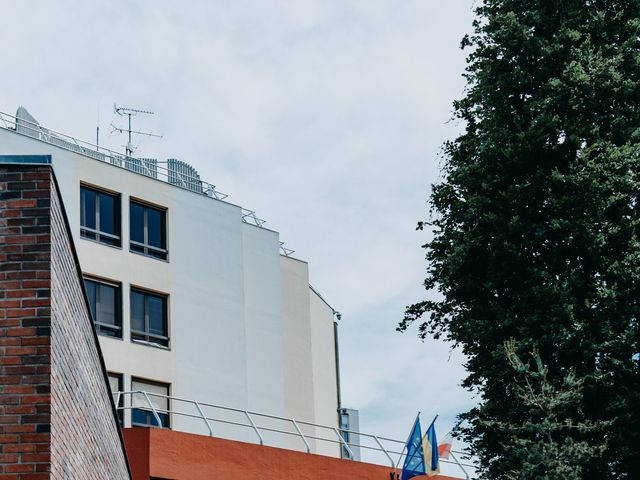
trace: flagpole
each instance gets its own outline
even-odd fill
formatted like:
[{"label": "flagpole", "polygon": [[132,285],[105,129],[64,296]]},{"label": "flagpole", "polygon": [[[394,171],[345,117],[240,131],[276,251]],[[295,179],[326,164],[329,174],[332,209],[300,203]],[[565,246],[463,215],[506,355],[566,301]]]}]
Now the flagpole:
[{"label": "flagpole", "polygon": [[[402,451],[396,464],[395,469],[397,469],[401,460],[407,445],[411,437],[413,431],[413,427],[407,439],[407,440],[404,445]],[[420,411],[418,411],[416,418],[416,420],[414,420],[414,426],[416,421],[419,421]]]},{"label": "flagpole", "polygon": [[429,428],[434,424],[436,420],[439,416],[439,414],[436,414],[436,415],[431,423]]}]

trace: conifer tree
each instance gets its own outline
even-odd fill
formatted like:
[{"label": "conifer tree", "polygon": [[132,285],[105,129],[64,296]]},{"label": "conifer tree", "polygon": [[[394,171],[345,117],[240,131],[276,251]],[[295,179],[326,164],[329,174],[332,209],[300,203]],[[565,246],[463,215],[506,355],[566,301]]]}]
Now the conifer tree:
[{"label": "conifer tree", "polygon": [[583,478],[637,479],[640,474],[640,200],[640,0],[484,0],[477,9],[474,33],[464,38],[461,45],[468,50],[466,95],[453,106],[466,131],[446,144],[443,180],[432,187],[430,219],[417,225],[434,231],[426,246],[428,299],[407,307],[400,331],[417,321],[422,335],[442,336],[460,347],[468,357],[465,387],[478,392],[479,405],[460,416],[461,432],[480,462],[482,479],[562,478],[544,463],[531,445],[541,445],[537,429],[510,431],[498,425],[525,426],[549,420],[522,397],[516,373],[503,346],[514,337],[513,353],[522,357],[533,351],[545,361],[545,380],[551,394],[562,391],[570,372],[581,393],[554,408],[558,419],[576,425],[593,425],[599,428],[560,429],[553,434],[557,445],[578,445],[594,454],[592,462],[566,458],[566,462],[580,463],[578,471]]}]

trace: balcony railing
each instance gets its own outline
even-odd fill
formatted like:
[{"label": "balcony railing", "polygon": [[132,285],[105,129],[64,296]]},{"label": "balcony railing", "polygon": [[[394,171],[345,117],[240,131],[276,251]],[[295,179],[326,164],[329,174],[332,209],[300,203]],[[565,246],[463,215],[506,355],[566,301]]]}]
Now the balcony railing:
[{"label": "balcony railing", "polygon": [[[318,453],[322,450],[321,445],[333,445],[346,451],[351,459],[358,458],[355,452],[364,451],[377,453],[379,458],[384,458],[391,467],[397,468],[404,458],[406,441],[388,438],[377,435],[273,415],[220,405],[202,402],[145,391],[123,391],[114,393],[114,400],[120,413],[135,409],[150,412],[153,419],[149,426],[160,428],[165,423],[162,418],[168,415],[173,429],[183,431],[194,432],[177,426],[179,418],[194,419],[201,428],[210,436],[234,440],[251,441],[262,445],[281,446],[283,438],[298,438],[298,446],[292,445],[293,449],[305,451],[309,453]],[[457,467],[467,480],[471,478],[467,470],[474,471],[475,467],[468,463],[462,463],[459,459],[469,459],[469,455],[459,451],[452,451],[449,461],[442,458],[439,462]],[[247,437],[244,431],[252,433],[254,437]],[[159,408],[160,404],[168,405],[168,408]],[[379,463],[373,459],[371,463]],[[225,426],[234,427],[230,429]]]},{"label": "balcony railing", "polygon": [[[215,185],[201,179],[195,171],[183,168],[181,162],[171,159],[163,162],[156,159],[136,158],[78,139],[60,132],[43,127],[39,123],[5,113],[0,111],[0,127],[18,134],[26,136],[66,150],[71,151],[114,166],[149,177],[180,188],[204,195],[219,201],[225,201],[229,196],[217,190]],[[240,207],[243,222],[262,228],[266,221],[258,217],[255,211]],[[288,248],[281,241],[280,250],[283,255],[289,256],[295,251]],[[173,164],[173,168],[167,168]]]}]

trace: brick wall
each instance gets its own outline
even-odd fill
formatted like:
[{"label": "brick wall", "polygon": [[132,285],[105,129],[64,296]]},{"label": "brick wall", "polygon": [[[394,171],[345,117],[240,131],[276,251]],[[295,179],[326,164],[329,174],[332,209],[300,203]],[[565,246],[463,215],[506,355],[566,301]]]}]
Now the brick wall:
[{"label": "brick wall", "polygon": [[97,340],[89,316],[72,242],[69,237],[63,210],[49,166],[25,165],[19,166],[0,163],[0,480],[87,479],[127,479],[129,475],[122,443],[113,409]]}]

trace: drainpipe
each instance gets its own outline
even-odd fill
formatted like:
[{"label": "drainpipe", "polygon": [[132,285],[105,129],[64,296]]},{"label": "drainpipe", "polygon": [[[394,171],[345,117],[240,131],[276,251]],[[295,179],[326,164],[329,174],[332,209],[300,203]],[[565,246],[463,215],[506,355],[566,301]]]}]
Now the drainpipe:
[{"label": "drainpipe", "polygon": [[[335,318],[333,326],[334,330],[334,351],[335,357],[336,379],[337,395],[338,417],[338,421],[340,419],[341,399],[340,373],[339,354],[338,331],[338,323],[341,319],[341,313],[334,310],[333,313]],[[340,420],[338,424],[340,425]]]}]

